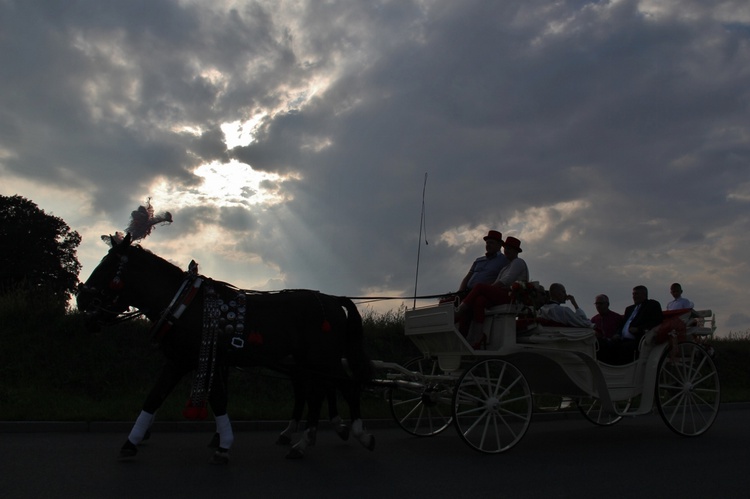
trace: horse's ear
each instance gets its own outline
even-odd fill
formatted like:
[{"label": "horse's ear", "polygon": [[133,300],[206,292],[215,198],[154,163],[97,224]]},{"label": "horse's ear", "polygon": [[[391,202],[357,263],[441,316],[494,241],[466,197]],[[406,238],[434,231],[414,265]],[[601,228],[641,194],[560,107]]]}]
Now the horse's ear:
[{"label": "horse's ear", "polygon": [[122,232],[117,232],[113,235],[102,235],[101,239],[106,243],[113,249],[122,246],[126,247],[130,245],[132,241],[132,237],[131,233],[127,233],[123,238]]}]

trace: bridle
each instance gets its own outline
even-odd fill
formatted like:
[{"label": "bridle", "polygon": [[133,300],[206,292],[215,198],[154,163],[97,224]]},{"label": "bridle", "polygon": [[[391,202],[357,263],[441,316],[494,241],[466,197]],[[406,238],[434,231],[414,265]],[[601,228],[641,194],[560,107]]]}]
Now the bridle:
[{"label": "bridle", "polygon": [[[127,255],[116,254],[119,260],[115,274],[103,289],[83,283],[79,283],[77,294],[79,302],[83,296],[87,302],[85,307],[82,311],[99,326],[108,326],[134,319],[144,314],[144,311],[138,310],[127,312],[129,306],[119,304],[124,287],[123,274],[128,261]],[[110,252],[114,251],[114,247]]]}]

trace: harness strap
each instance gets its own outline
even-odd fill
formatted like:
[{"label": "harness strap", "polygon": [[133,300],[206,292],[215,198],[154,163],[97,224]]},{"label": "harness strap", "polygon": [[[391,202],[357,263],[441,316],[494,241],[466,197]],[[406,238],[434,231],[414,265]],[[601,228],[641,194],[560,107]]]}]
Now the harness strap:
[{"label": "harness strap", "polygon": [[197,368],[194,375],[189,402],[183,413],[189,419],[206,419],[208,401],[216,368],[217,348],[219,329],[219,324],[223,302],[215,292],[212,286],[208,285],[204,291],[204,303],[202,335]]},{"label": "harness strap", "polygon": [[203,283],[203,278],[189,272],[171,302],[169,306],[165,309],[160,318],[152,328],[152,337],[155,342],[160,342],[171,328],[192,302],[197,295],[200,288]]}]

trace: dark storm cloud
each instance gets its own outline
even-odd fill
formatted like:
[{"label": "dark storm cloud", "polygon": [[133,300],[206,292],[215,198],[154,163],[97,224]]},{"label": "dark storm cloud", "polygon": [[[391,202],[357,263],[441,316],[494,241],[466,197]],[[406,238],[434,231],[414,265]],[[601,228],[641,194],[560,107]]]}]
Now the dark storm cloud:
[{"label": "dark storm cloud", "polygon": [[[87,193],[94,213],[120,221],[158,180],[173,192],[189,194],[195,205],[175,211],[175,227],[221,230],[232,243],[231,259],[261,259],[269,282],[359,294],[366,289],[385,289],[401,294],[413,291],[417,251],[421,243],[420,290],[442,293],[456,287],[474,257],[483,251],[481,236],[491,227],[522,238],[533,278],[545,284],[558,280],[580,297],[606,291],[619,311],[630,301],[631,286],[643,282],[666,304],[669,282],[681,281],[696,303],[737,307],[749,273],[745,255],[750,225],[747,209],[750,198],[748,108],[750,101],[750,12],[745,2],[534,1],[318,2],[180,2],[161,0],[122,2],[0,1],[0,165],[7,174],[51,186]],[[242,187],[222,208],[202,188],[193,168],[212,161],[242,182],[230,158],[285,177]],[[245,121],[262,116],[251,143],[227,149],[221,126]],[[423,183],[427,172],[425,234],[430,244],[419,241]],[[253,204],[270,187],[283,200],[273,207]],[[729,322],[739,328],[747,318],[736,314]]]}]

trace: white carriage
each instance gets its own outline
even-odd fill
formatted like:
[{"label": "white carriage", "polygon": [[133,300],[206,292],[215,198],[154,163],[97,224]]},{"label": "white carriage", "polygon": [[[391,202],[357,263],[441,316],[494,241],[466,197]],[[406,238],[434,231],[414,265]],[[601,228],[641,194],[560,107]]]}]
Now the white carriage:
[{"label": "white carriage", "polygon": [[498,306],[488,310],[484,330],[487,340],[484,349],[474,349],[455,327],[455,307],[452,302],[405,312],[405,333],[424,355],[404,365],[375,361],[384,378],[380,382],[389,386],[389,401],[395,421],[406,431],[417,436],[435,435],[453,424],[461,438],[475,450],[486,453],[500,453],[508,450],[519,442],[529,427],[535,408],[535,400],[551,396],[567,405],[574,402],[588,420],[599,425],[612,425],[624,417],[647,414],[656,408],[669,428],[682,436],[697,436],[707,431],[715,419],[720,405],[720,387],[718,374],[705,340],[715,332],[715,317],[710,310],[685,312],[679,318],[685,325],[677,331],[651,330],[642,339],[637,357],[632,363],[620,366],[604,364],[596,359],[597,341],[592,329],[545,326],[534,320],[524,328],[517,317],[523,307],[515,304]]}]

